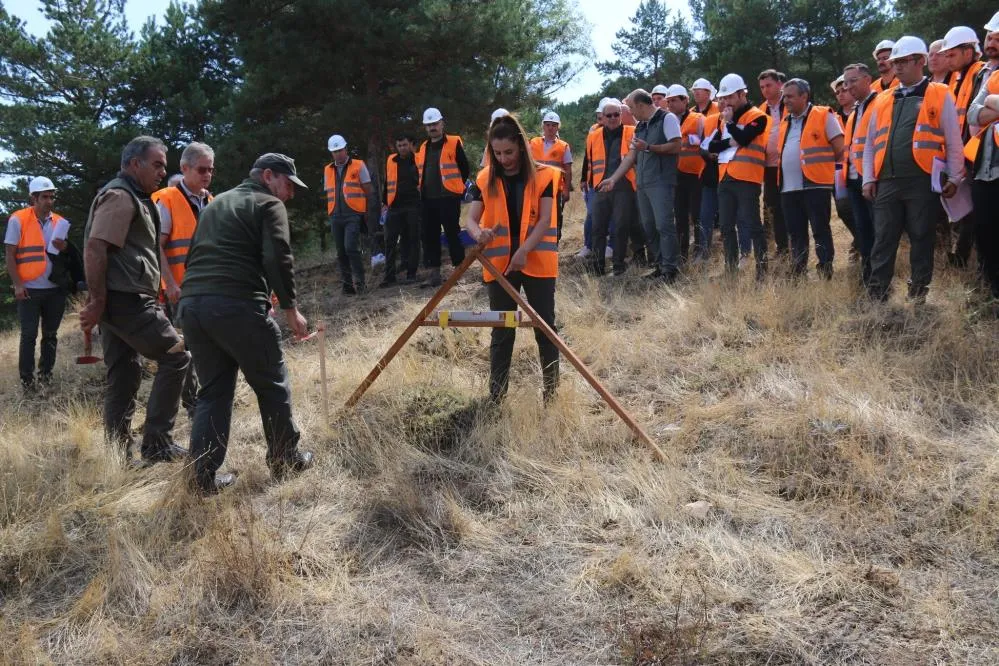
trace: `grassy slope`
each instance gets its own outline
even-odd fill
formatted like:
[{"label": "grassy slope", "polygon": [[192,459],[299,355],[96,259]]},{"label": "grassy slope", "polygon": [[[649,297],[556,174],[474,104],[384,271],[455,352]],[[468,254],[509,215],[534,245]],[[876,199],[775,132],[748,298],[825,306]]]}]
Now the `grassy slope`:
[{"label": "grassy slope", "polygon": [[[69,365],[80,344],[72,318],[64,327],[58,372],[65,382],[49,403],[24,403],[16,390],[16,335],[0,339],[0,494],[0,660],[4,663],[321,663],[368,664],[995,663],[999,657],[996,379],[997,324],[969,310],[958,275],[939,275],[926,311],[916,315],[900,300],[883,309],[856,305],[843,251],[832,283],[753,285],[748,274],[735,284],[700,274],[679,289],[650,288],[636,275],[595,281],[582,275],[572,254],[579,246],[581,201],[571,204],[557,308],[565,338],[667,451],[670,461],[657,464],[566,362],[558,404],[541,412],[535,342],[522,332],[515,354],[512,397],[497,420],[474,415],[488,372],[487,331],[421,331],[354,411],[322,424],[316,345],[288,348],[296,411],[307,446],[317,451],[318,468],[281,486],[267,479],[254,396],[240,384],[229,466],[241,472],[238,490],[215,501],[195,502],[182,489],[179,465],[123,473],[101,441],[98,414],[102,368]],[[341,404],[429,294],[414,287],[343,302],[327,267],[303,276],[308,314],[330,321],[330,387],[334,408]],[[487,302],[475,275],[461,283],[449,306],[482,310]],[[700,499],[713,505],[705,518],[692,517],[683,506]],[[180,416],[177,439],[185,442],[189,423]]]}]

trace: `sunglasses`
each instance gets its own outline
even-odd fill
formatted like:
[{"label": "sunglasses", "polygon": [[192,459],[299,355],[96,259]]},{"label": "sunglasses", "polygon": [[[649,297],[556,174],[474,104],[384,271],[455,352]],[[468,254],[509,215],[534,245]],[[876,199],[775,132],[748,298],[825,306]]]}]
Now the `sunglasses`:
[{"label": "sunglasses", "polygon": [[200,166],[195,168],[199,175],[214,174],[215,168],[213,167]]},{"label": "sunglasses", "polygon": [[620,117],[621,113],[605,113],[603,114],[605,118],[615,118]]}]

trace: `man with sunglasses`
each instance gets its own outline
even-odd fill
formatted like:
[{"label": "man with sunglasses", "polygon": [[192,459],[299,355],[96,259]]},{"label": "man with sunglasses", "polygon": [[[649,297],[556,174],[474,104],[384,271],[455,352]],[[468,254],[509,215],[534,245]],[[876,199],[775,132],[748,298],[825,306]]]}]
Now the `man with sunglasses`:
[{"label": "man with sunglasses", "polygon": [[[182,179],[174,186],[169,186],[153,193],[151,199],[156,204],[160,219],[160,239],[161,285],[165,311],[172,322],[177,325],[176,308],[186,267],[186,261],[191,243],[201,212],[213,198],[208,190],[214,174],[214,151],[205,143],[193,142],[183,150],[180,161]],[[181,405],[192,419],[198,386],[194,364],[190,363],[188,369],[181,398]]]},{"label": "man with sunglasses", "polygon": [[80,315],[80,326],[87,335],[99,322],[107,377],[104,411],[105,433],[111,442],[122,447],[127,462],[131,461],[132,442],[131,425],[143,371],[140,355],[156,362],[157,369],[146,407],[141,452],[145,464],[179,461],[187,452],[173,443],[172,432],[190,358],[173,326],[156,301],[160,289],[159,216],[150,197],[166,174],[167,148],[160,139],[140,135],[128,143],[122,152],[121,171],[98,194],[91,206],[84,234],[84,255],[88,300]]},{"label": "man with sunglasses", "polygon": [[871,107],[863,156],[863,194],[874,203],[875,239],[872,254],[872,272],[868,286],[870,297],[879,300],[886,300],[894,273],[895,261],[902,232],[906,232],[910,241],[911,276],[908,293],[910,300],[918,304],[925,301],[933,270],[937,195],[931,187],[931,176],[935,160],[945,161],[948,175],[942,190],[943,198],[953,197],[964,175],[963,146],[955,101],[947,85],[932,82],[923,74],[929,55],[925,43],[917,37],[905,36],[898,40],[892,50],[891,63],[900,86],[878,96]]},{"label": "man with sunglasses", "polygon": [[48,250],[66,250],[65,236],[70,224],[53,211],[57,191],[52,181],[44,177],[36,177],[29,182],[29,200],[31,205],[15,212],[10,217],[5,234],[6,266],[13,285],[21,331],[19,353],[19,373],[24,390],[31,393],[35,388],[35,347],[40,324],[42,335],[38,380],[42,385],[49,383],[55,362],[58,331],[64,314],[67,292],[57,284],[53,275],[53,262]]}]

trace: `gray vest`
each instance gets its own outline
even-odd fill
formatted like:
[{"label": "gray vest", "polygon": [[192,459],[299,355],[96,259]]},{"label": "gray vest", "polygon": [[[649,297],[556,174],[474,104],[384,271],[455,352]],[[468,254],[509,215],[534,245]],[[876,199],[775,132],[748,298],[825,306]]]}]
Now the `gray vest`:
[{"label": "gray vest", "polygon": [[108,253],[106,284],[107,290],[156,296],[160,286],[159,247],[159,219],[154,207],[148,206],[140,201],[139,195],[130,182],[119,174],[102,189],[92,204],[89,212],[84,234],[84,245],[89,240],[93,219],[94,207],[100,194],[110,189],[121,189],[129,194],[134,204],[134,211],[123,247]]},{"label": "gray vest", "polygon": [[[637,161],[636,170],[638,187],[647,187],[667,185],[675,185],[677,181],[677,166],[678,158],[677,154],[661,155],[643,151],[637,153]],[[668,142],[663,128],[665,111],[658,108],[654,115],[647,121],[641,123],[636,127],[635,136],[651,145],[660,145]]]},{"label": "gray vest", "polygon": [[878,180],[926,176],[924,172],[915,161],[912,153],[913,147],[913,136],[917,122],[918,115],[924,100],[921,96],[910,96],[902,98],[896,98],[894,102],[891,132],[888,138],[889,143],[886,149],[885,160]]}]

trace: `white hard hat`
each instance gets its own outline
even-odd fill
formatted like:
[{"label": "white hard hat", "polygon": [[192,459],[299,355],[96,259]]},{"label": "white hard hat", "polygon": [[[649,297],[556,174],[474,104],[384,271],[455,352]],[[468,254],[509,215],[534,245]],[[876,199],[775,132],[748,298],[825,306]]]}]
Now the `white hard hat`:
[{"label": "white hard hat", "polygon": [[681,85],[677,84],[672,84],[667,90],[666,94],[667,98],[680,97],[688,98],[689,96],[686,88]]},{"label": "white hard hat", "polygon": [[701,89],[702,90],[708,90],[710,93],[711,100],[712,98],[713,100],[717,92],[713,85],[705,78],[698,78],[693,84],[690,89],[695,90]]},{"label": "white hard hat", "polygon": [[545,114],[543,118],[543,122],[551,122],[560,124],[560,117],[556,112],[550,111]]},{"label": "white hard hat", "polygon": [[720,96],[727,96],[739,92],[749,90],[743,79],[739,74],[731,73],[726,75],[721,79],[719,89],[717,94]]},{"label": "white hard hat", "polygon": [[892,49],[890,60],[895,60],[914,55],[921,55],[928,58],[928,51],[925,42],[920,38],[913,36],[903,36],[897,41]]},{"label": "white hard hat", "polygon": [[619,106],[617,107],[623,107],[624,105],[622,101],[616,98],[606,98],[603,104],[603,108],[609,105]]},{"label": "white hard hat", "polygon": [[439,109],[431,107],[425,110],[423,114],[423,124],[431,124],[443,120],[443,116]]},{"label": "white hard hat", "polygon": [[984,27],[987,31],[992,32],[999,30],[999,12],[995,13],[989,22],[984,25]]},{"label": "white hard hat", "polygon": [[972,28],[965,26],[958,26],[950,28],[943,39],[943,44],[940,50],[946,51],[962,45],[966,45],[973,44],[977,50],[979,43],[978,36]]},{"label": "white hard hat", "polygon": [[879,42],[875,47],[872,55],[876,58],[879,52],[885,50],[890,50],[894,48],[895,42],[891,40],[886,39]]},{"label": "white hard hat", "polygon": [[602,113],[604,108],[611,98],[605,97],[600,100],[596,109],[596,113]]},{"label": "white hard hat", "polygon": [[[509,111],[504,108],[498,108],[492,112],[491,116],[490,123],[494,122],[496,119],[510,115]],[[426,115],[425,113],[424,123],[428,122],[426,119]],[[437,122],[435,121],[428,121],[431,122]]]},{"label": "white hard hat", "polygon": [[328,151],[332,152],[344,149],[347,147],[347,143],[344,137],[340,135],[331,135],[328,140]]},{"label": "white hard hat", "polygon": [[834,80],[830,85],[831,89],[835,94],[837,92],[837,88],[842,84],[844,84],[845,80],[844,75],[841,75]]},{"label": "white hard hat", "polygon": [[665,85],[659,84],[652,89],[651,94],[657,94],[668,95],[668,89]]},{"label": "white hard hat", "polygon": [[29,194],[35,194],[40,192],[55,191],[56,188],[52,180],[46,177],[34,177],[29,183]]}]

